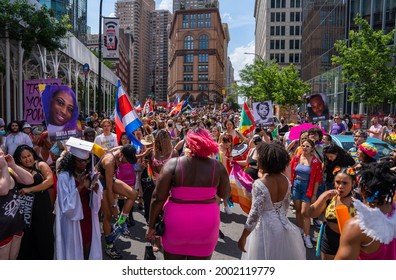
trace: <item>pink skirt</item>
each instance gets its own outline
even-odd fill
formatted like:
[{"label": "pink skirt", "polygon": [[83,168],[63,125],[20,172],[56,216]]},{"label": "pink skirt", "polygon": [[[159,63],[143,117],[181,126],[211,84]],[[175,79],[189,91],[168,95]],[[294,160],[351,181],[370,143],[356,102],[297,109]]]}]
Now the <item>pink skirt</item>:
[{"label": "pink skirt", "polygon": [[220,210],[219,206],[216,202],[207,204],[179,204],[168,200],[164,207],[164,214],[165,232],[162,238],[163,249],[168,253],[180,255],[204,257],[212,255],[218,240],[220,221]]}]

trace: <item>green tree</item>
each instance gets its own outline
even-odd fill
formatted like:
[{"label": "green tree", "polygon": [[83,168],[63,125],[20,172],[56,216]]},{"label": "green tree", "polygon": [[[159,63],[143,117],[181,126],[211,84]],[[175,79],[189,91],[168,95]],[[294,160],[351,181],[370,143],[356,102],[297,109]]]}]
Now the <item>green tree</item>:
[{"label": "green tree", "polygon": [[385,99],[396,100],[395,95],[396,84],[395,75],[395,68],[392,64],[396,49],[393,45],[395,30],[385,34],[381,31],[374,31],[366,21],[359,16],[354,19],[355,24],[361,28],[357,31],[353,30],[349,32],[349,40],[340,40],[335,43],[335,47],[339,55],[333,55],[332,59],[333,65],[340,65],[343,76],[344,82],[347,83],[349,92],[351,92],[350,101],[357,102],[362,102],[367,105],[373,107],[379,106]]},{"label": "green tree", "polygon": [[12,3],[8,0],[0,0],[0,37],[5,39],[7,30],[8,32],[8,36],[11,40],[22,41],[22,46],[28,55],[36,45],[40,45],[50,51],[51,51],[64,47],[61,40],[66,36],[67,32],[71,27],[68,23],[68,17],[64,16],[61,21],[56,20],[52,15],[52,11],[50,11],[44,6],[39,9],[37,9],[31,4],[25,0],[18,0]]},{"label": "green tree", "polygon": [[309,93],[311,88],[310,84],[301,80],[299,72],[293,64],[286,67],[280,67],[274,60],[266,61],[262,59],[258,59],[252,64],[248,64],[240,71],[241,85],[236,86],[238,94],[251,98],[255,101],[259,101],[270,100],[279,105],[289,106],[301,103],[302,97],[305,94]]}]

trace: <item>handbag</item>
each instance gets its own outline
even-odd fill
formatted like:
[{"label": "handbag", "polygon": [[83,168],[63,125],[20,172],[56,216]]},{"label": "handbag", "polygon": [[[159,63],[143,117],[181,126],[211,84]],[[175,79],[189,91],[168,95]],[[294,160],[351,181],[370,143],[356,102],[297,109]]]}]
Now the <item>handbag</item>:
[{"label": "handbag", "polygon": [[156,258],[153,251],[153,245],[152,247],[151,243],[147,242],[146,246],[145,247],[144,260],[156,260]]},{"label": "handbag", "polygon": [[165,225],[163,219],[163,218],[161,215],[160,217],[156,224],[155,225],[155,235],[159,236],[163,236],[165,232]]}]

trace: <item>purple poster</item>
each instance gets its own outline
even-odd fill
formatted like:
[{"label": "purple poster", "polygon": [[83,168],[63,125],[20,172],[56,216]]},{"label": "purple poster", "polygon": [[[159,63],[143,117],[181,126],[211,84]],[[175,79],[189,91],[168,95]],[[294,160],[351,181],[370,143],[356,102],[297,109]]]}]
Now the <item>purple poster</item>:
[{"label": "purple poster", "polygon": [[72,137],[80,138],[82,135],[82,131],[78,124],[79,111],[75,94],[73,90],[67,86],[61,85],[47,85],[42,94],[42,101],[44,114],[47,126],[48,134],[51,141],[56,141],[68,139]]},{"label": "purple poster", "polygon": [[44,119],[44,112],[42,106],[41,97],[39,89],[39,84],[52,84],[61,85],[61,79],[39,79],[37,80],[25,80],[24,85],[24,119],[30,124],[41,124]]}]

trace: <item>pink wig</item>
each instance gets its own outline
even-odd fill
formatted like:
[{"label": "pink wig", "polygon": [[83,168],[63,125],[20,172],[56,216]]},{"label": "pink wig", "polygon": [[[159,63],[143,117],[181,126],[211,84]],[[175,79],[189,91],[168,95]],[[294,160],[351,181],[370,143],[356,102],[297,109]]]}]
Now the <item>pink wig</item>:
[{"label": "pink wig", "polygon": [[207,130],[199,128],[195,128],[197,129],[190,130],[187,134],[186,138],[186,142],[188,147],[191,151],[192,156],[203,157],[208,157],[219,153],[219,150],[218,143],[215,142]]}]

